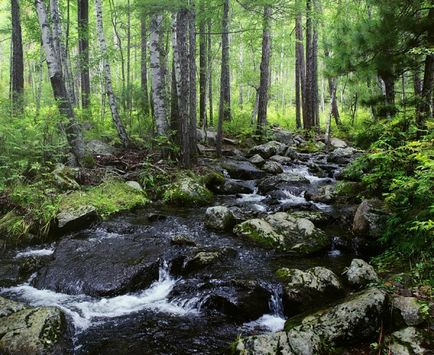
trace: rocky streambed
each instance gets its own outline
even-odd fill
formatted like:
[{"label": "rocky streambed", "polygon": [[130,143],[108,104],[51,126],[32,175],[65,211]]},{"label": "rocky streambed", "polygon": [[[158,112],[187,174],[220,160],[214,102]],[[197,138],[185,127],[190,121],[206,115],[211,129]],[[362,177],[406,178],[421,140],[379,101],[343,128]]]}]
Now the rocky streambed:
[{"label": "rocky streambed", "polygon": [[[0,351],[13,353],[134,354],[218,354],[233,351],[241,353],[289,353],[306,354],[325,353],[333,346],[344,346],[370,337],[377,331],[386,303],[386,295],[376,288],[361,289],[379,280],[371,267],[360,259],[352,260],[364,250],[350,232],[355,208],[339,200],[335,194],[336,177],[357,152],[342,142],[330,153],[300,153],[292,146],[275,141],[256,147],[244,154],[236,154],[218,163],[204,159],[202,165],[219,166],[226,179],[207,186],[216,194],[213,203],[204,207],[154,207],[124,214],[71,234],[52,244],[20,250],[7,250],[0,263],[0,305]],[[364,233],[373,228],[372,215],[358,210]],[[305,318],[299,314],[308,314],[321,308],[321,313]],[[179,185],[192,194],[186,182]]]}]

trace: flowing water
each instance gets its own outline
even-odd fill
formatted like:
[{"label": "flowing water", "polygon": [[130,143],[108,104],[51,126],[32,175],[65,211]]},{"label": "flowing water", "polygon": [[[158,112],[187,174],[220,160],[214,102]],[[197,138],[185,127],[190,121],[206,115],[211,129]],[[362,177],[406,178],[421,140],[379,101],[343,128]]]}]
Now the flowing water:
[{"label": "flowing water", "polygon": [[[111,272],[123,274],[118,270],[119,264],[126,270],[135,267],[131,261],[138,255],[146,254],[146,260],[155,260],[158,264],[158,274],[152,282],[138,289],[118,288],[110,295],[87,292],[79,276],[61,275],[42,267],[21,284],[0,290],[1,295],[35,306],[59,306],[69,319],[72,344],[71,352],[77,354],[216,354],[226,352],[230,343],[240,334],[253,334],[282,330],[286,319],[282,302],[282,286],[276,279],[274,273],[279,267],[293,267],[304,269],[314,266],[325,266],[340,274],[349,263],[352,253],[338,250],[335,242],[330,250],[316,256],[302,258],[260,248],[229,233],[217,233],[206,229],[203,223],[205,208],[155,209],[127,213],[88,229],[68,236],[61,241],[35,249],[16,250],[8,256],[12,261],[43,257],[48,265],[63,262],[74,270],[83,266],[81,272],[92,281],[96,274],[111,280]],[[334,183],[333,178],[316,176],[310,173],[307,163],[285,168],[287,172],[299,174],[311,182],[297,191],[283,190],[276,208],[287,205],[293,208],[320,210],[327,213],[333,211],[334,206],[306,201],[305,189],[316,189],[324,183]],[[238,207],[258,214],[271,213],[277,209],[267,204],[267,195],[261,195],[254,181],[250,181],[254,193],[216,197],[215,203]],[[183,265],[197,250],[211,252],[230,248],[232,254],[223,261],[193,272],[179,272],[179,265]],[[197,247],[174,245],[171,240],[176,236],[183,236]],[[342,228],[330,236],[337,239],[347,232]],[[46,284],[57,285],[47,289],[40,286],[43,278]],[[93,260],[89,267],[81,265],[87,259]],[[178,259],[180,255],[185,256],[181,264]],[[127,266],[122,258],[129,258]]]}]

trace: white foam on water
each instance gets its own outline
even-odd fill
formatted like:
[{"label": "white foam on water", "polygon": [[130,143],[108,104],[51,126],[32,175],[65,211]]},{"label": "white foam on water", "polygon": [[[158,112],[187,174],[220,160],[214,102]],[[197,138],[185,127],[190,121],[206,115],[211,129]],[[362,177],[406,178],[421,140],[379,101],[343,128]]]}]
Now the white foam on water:
[{"label": "white foam on water", "polygon": [[197,309],[194,308],[195,304],[189,303],[183,305],[179,305],[169,302],[167,298],[178,280],[171,277],[168,272],[166,264],[160,270],[159,280],[155,282],[147,289],[139,292],[108,298],[96,298],[83,295],[70,295],[59,293],[49,290],[40,290],[32,287],[29,283],[9,288],[0,289],[0,294],[13,296],[33,306],[57,306],[66,312],[72,319],[77,332],[78,333],[92,326],[102,322],[106,319],[118,317],[141,311],[147,309],[177,315],[184,315],[188,313],[198,313]]},{"label": "white foam on water", "polygon": [[293,194],[289,191],[288,190],[284,190],[282,191],[286,198],[280,199],[279,202],[281,204],[293,205],[294,206],[298,205],[307,204],[308,203],[304,196],[304,192],[303,192],[298,196]]},{"label": "white foam on water", "polygon": [[286,321],[285,318],[282,317],[278,315],[270,314],[265,314],[258,319],[244,324],[244,327],[248,329],[254,329],[258,328],[269,331],[274,332],[280,331],[284,329],[284,325]]},{"label": "white foam on water", "polygon": [[328,181],[331,179],[329,178],[322,178],[311,174],[308,167],[304,165],[299,165],[301,166],[291,167],[285,167],[284,170],[285,173],[291,173],[302,176],[303,177],[307,179],[312,184],[317,183],[323,181]]},{"label": "white foam on water", "polygon": [[50,248],[39,249],[22,251],[23,252],[18,252],[15,257],[16,258],[23,258],[35,256],[35,257],[48,256],[53,254],[54,252],[54,247],[50,247]]},{"label": "white foam on water", "polygon": [[267,197],[258,194],[258,190],[256,187],[253,192],[254,193],[246,194],[240,194],[241,197],[237,198],[237,202],[243,203],[246,202],[259,202],[265,199]]}]

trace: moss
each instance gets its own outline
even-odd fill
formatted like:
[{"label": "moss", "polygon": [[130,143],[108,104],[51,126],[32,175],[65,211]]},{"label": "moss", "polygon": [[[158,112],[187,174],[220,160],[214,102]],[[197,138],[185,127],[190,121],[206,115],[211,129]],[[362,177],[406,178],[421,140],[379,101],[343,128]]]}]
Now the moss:
[{"label": "moss", "polygon": [[133,208],[146,205],[149,201],[145,194],[132,188],[122,181],[116,180],[109,180],[104,182],[100,185],[89,189],[85,191],[77,191],[63,197],[60,203],[61,209],[70,209],[79,208],[83,206],[93,206],[100,217],[105,218],[115,213],[133,209]]},{"label": "moss", "polygon": [[210,171],[205,175],[201,177],[200,177],[199,181],[208,188],[210,188],[214,186],[219,186],[223,184],[225,179],[224,180],[224,175],[215,171]]},{"label": "moss", "polygon": [[211,191],[210,191],[197,179],[187,176],[178,178],[176,182],[168,186],[166,190],[163,195],[163,201],[166,203],[171,204],[188,206],[201,205],[205,205],[211,202],[213,195]]},{"label": "moss", "polygon": [[252,219],[244,222],[238,225],[234,229],[234,233],[239,236],[243,236],[247,237],[253,241],[257,243],[266,247],[281,247],[280,239],[280,235],[273,231],[272,227],[266,222],[262,220],[258,219]]},{"label": "moss", "polygon": [[291,270],[287,268],[283,267],[285,268],[281,268],[276,271],[275,274],[278,279],[282,281],[287,281],[288,279],[291,275]]},{"label": "moss", "polygon": [[321,146],[317,143],[310,141],[303,143],[297,147],[297,150],[302,153],[316,153],[322,150],[323,146]]}]

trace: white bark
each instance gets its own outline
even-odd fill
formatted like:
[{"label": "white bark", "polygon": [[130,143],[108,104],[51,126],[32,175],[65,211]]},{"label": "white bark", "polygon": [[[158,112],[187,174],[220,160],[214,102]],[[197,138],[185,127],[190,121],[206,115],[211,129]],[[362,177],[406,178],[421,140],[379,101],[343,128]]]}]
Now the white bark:
[{"label": "white bark", "polygon": [[163,15],[154,14],[151,18],[150,25],[150,60],[152,80],[152,94],[154,105],[154,115],[157,135],[166,135],[168,126],[167,119],[166,94],[165,89],[165,71],[162,65],[162,47],[161,28],[163,20]]},{"label": "white bark", "polygon": [[129,145],[129,139],[120,117],[113,89],[111,75],[111,70],[110,65],[108,59],[108,54],[107,47],[104,34],[103,25],[103,18],[102,11],[101,0],[95,0],[95,12],[96,16],[97,32],[100,49],[103,57],[103,63],[105,82],[105,86],[106,92],[108,99],[113,121],[117,130],[120,139],[123,145],[126,147]]}]

